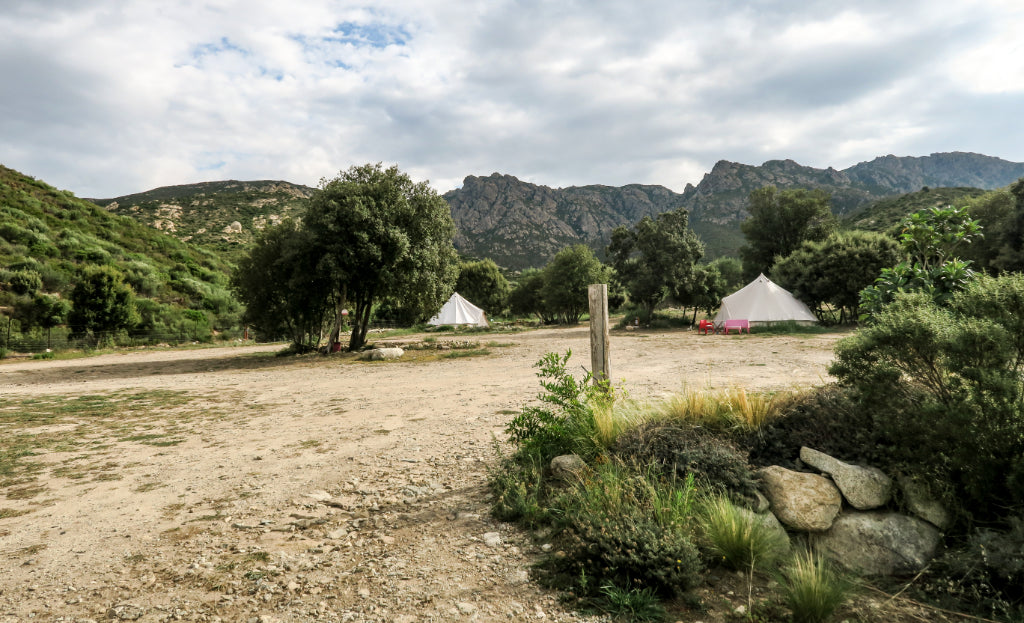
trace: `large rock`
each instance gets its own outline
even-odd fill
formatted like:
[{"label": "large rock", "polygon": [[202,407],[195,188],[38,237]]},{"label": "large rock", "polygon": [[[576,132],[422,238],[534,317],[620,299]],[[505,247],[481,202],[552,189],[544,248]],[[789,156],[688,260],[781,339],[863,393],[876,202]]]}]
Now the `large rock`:
[{"label": "large rock", "polygon": [[916,517],[884,512],[847,512],[835,520],[831,529],[812,538],[816,546],[823,548],[837,561],[851,570],[870,575],[893,575],[915,573],[923,568],[934,556],[940,541],[940,533],[934,526]]},{"label": "large rock", "polygon": [[403,349],[395,347],[393,348],[377,348],[369,351],[361,357],[366,360],[375,361],[401,358],[404,354]]},{"label": "large rock", "polygon": [[945,530],[952,522],[952,517],[947,509],[930,495],[924,486],[905,476],[901,476],[898,481],[903,494],[903,499],[909,511],[918,517],[927,521],[941,530]]},{"label": "large rock", "polygon": [[578,480],[582,474],[585,474],[588,468],[585,462],[578,456],[574,454],[555,456],[550,463],[550,467],[553,478],[565,482],[574,482]]},{"label": "large rock", "polygon": [[842,505],[842,498],[839,491],[831,481],[819,475],[796,472],[777,466],[760,469],[757,473],[763,485],[764,492],[770,503],[772,511],[781,522],[797,530],[810,531],[823,531],[830,528]]},{"label": "large rock", "polygon": [[803,446],[800,451],[800,459],[805,463],[831,476],[836,485],[850,505],[859,510],[866,510],[878,508],[887,504],[891,497],[892,489],[892,479],[879,469],[872,467],[863,467],[843,462],[819,451]]}]

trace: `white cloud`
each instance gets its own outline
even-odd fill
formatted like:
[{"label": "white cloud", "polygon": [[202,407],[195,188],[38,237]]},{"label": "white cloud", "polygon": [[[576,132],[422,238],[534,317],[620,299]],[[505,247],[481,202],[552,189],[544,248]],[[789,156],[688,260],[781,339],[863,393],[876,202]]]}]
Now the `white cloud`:
[{"label": "white cloud", "polygon": [[283,179],[308,184],[362,162],[391,162],[442,191],[458,186],[465,175],[502,172],[549,185],[656,183],[680,190],[722,158],[756,164],[771,158],[792,158],[806,165],[842,167],[886,153],[909,155],[967,149],[1024,161],[1017,121],[1000,116],[1022,102],[1024,55],[1016,38],[1024,23],[1015,1],[864,2],[853,5],[778,0],[743,4],[653,1],[638,5],[617,2],[559,3],[481,0],[470,3],[396,1],[370,6],[340,0],[151,2],[108,0],[86,2],[13,1],[0,18],[0,81],[13,86],[0,101],[0,162],[84,196],[114,196],[165,185],[217,179]]}]

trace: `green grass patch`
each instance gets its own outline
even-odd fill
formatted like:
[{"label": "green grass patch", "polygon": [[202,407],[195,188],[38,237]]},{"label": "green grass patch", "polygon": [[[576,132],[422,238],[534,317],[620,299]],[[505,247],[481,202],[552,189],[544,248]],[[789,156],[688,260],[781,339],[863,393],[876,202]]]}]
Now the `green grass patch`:
[{"label": "green grass patch", "polygon": [[485,348],[475,348],[477,349],[463,350],[455,350],[441,354],[441,359],[449,359],[471,357],[491,355],[491,351]]}]

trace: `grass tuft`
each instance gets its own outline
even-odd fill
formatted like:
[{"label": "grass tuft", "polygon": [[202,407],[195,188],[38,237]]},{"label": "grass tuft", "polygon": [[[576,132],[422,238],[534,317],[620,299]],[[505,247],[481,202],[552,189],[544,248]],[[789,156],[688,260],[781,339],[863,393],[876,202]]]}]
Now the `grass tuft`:
[{"label": "grass tuft", "polygon": [[700,516],[704,537],[711,552],[726,566],[732,569],[750,571],[769,568],[783,555],[788,547],[788,542],[785,535],[763,521],[760,516],[747,509],[737,506],[724,496],[716,496],[704,500],[701,506]]},{"label": "grass tuft", "polygon": [[837,574],[828,560],[820,553],[809,550],[796,553],[789,563],[781,569],[780,589],[786,602],[793,614],[793,623],[822,623],[828,619],[850,594],[851,584]]}]

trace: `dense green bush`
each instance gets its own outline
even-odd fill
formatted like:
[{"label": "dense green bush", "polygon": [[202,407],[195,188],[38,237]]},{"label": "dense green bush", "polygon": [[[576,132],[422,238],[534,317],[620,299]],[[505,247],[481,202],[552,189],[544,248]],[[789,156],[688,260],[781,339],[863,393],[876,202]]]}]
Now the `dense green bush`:
[{"label": "dense green bush", "polygon": [[613,452],[623,460],[637,464],[654,466],[663,474],[683,479],[690,475],[707,488],[727,492],[742,499],[749,499],[755,495],[756,487],[745,454],[730,441],[710,433],[701,427],[674,422],[654,420],[640,425],[620,435]]},{"label": "dense green bush", "polygon": [[563,547],[567,556],[551,558],[548,569],[573,578],[588,576],[595,587],[610,583],[622,589],[648,589],[661,596],[676,597],[697,585],[703,566],[691,532],[695,490],[692,479],[684,481],[666,481],[611,463],[600,466],[591,479],[579,483],[558,501],[564,517]]},{"label": "dense green bush", "polygon": [[902,294],[875,316],[873,324],[838,344],[831,372],[851,392],[859,407],[871,413],[877,433],[889,443],[889,467],[940,485],[934,490],[964,519],[987,520],[1006,515],[1006,510],[1024,507],[1024,410],[1021,372],[1024,361],[1024,275],[1012,274],[997,277],[977,276],[941,308],[928,294]]},{"label": "dense green bush", "polygon": [[766,420],[760,429],[744,433],[739,444],[749,449],[749,462],[756,467],[777,465],[797,470],[800,448],[806,446],[846,461],[862,464],[886,463],[889,452],[885,440],[878,435],[873,423],[871,412],[860,408],[850,396],[850,391],[835,384],[830,384],[783,398],[777,416]]}]

